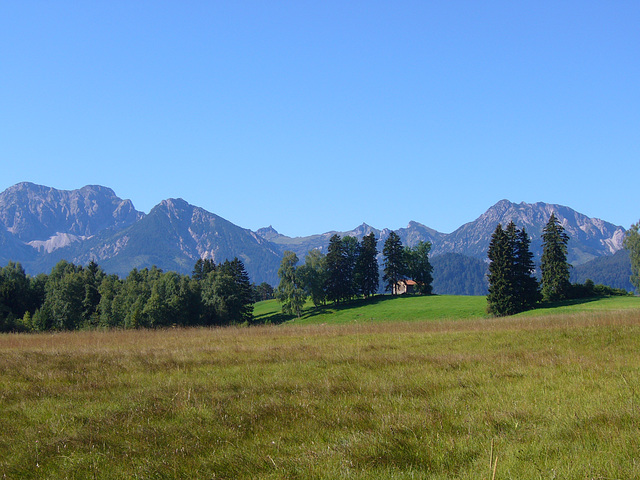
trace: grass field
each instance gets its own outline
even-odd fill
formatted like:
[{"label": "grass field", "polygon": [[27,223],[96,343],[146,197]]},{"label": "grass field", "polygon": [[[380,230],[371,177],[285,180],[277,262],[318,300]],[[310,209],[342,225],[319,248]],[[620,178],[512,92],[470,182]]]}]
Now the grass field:
[{"label": "grass field", "polygon": [[[432,320],[407,298],[361,306],[362,312],[335,311],[316,324],[318,314],[283,325],[248,328],[89,332],[0,336],[0,474],[5,478],[306,478],[550,479],[640,479],[640,298],[628,298],[557,306],[556,310],[501,319],[483,318],[483,306],[476,317],[439,314]],[[260,304],[256,313],[265,316],[272,306]],[[413,311],[417,319],[405,312],[393,312],[393,307]],[[434,305],[434,313],[445,307]]]},{"label": "grass field", "polygon": [[[281,304],[274,300],[256,303],[254,314],[259,322],[309,324],[343,324],[365,322],[430,321],[471,320],[488,318],[486,296],[405,296],[393,297],[384,295],[365,300],[359,300],[336,306],[332,304],[315,309],[311,303],[307,304],[301,318],[281,314]],[[638,309],[640,305],[640,297],[614,297],[574,300],[554,303],[538,309],[522,313],[521,316],[538,316],[595,311],[623,311],[629,309]]]}]

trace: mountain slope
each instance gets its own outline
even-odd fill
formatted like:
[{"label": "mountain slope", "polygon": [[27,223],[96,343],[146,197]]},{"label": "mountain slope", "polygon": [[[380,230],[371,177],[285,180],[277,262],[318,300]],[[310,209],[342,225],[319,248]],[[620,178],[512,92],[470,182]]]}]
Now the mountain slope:
[{"label": "mountain slope", "polygon": [[109,231],[85,241],[80,247],[70,251],[75,261],[83,264],[94,258],[105,269],[125,276],[133,267],[142,268],[154,265],[165,270],[171,270],[186,274],[191,272],[198,258],[209,258],[218,263],[237,257],[242,260],[252,280],[269,281],[277,284],[277,270],[280,260],[280,255],[271,244],[255,234],[203,209],[189,204],[181,199],[168,199],[153,208],[149,214],[131,226],[119,231]]},{"label": "mountain slope", "polygon": [[631,283],[630,278],[632,273],[628,250],[621,250],[610,256],[605,256],[596,258],[590,261],[576,266],[570,270],[570,281],[573,283],[584,283],[587,279],[591,279],[595,284],[602,284],[616,288],[621,288],[633,292],[635,288]]}]

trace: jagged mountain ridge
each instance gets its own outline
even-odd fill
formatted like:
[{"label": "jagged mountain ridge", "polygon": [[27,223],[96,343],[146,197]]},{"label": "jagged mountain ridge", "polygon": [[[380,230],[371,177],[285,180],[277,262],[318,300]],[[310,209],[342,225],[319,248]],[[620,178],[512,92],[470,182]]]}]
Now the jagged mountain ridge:
[{"label": "jagged mountain ridge", "polygon": [[83,242],[55,251],[48,262],[54,264],[63,258],[83,265],[94,259],[107,271],[124,276],[133,268],[142,268],[154,265],[166,271],[175,271],[189,274],[198,258],[207,258],[219,263],[237,257],[242,260],[251,278],[257,278],[277,284],[277,270],[281,256],[272,248],[271,244],[255,234],[199,207],[194,206],[181,199],[167,199],[152,209],[150,213],[135,223],[122,230],[107,230]]},{"label": "jagged mountain ridge", "polygon": [[540,202],[532,204],[522,202],[518,204],[505,200],[501,200],[489,209],[477,219],[462,226],[450,234],[445,236],[442,242],[434,243],[433,255],[452,252],[460,253],[477,258],[485,258],[491,236],[499,222],[505,227],[511,220],[520,228],[524,227],[532,239],[531,250],[539,257],[542,251],[542,231],[552,213],[556,215],[570,238],[568,246],[568,259],[571,264],[579,265],[600,256],[611,255],[623,248],[624,228],[598,219],[590,218],[568,207]]},{"label": "jagged mountain ridge", "polygon": [[[449,253],[457,253],[480,259],[486,259],[490,239],[496,227],[500,223],[505,227],[511,220],[520,228],[525,228],[532,238],[532,251],[539,257],[542,251],[541,233],[552,212],[559,218],[570,237],[568,261],[577,265],[601,256],[610,255],[623,248],[624,228],[598,219],[592,219],[565,206],[542,203],[529,204],[524,202],[517,204],[502,199],[475,220],[464,225],[448,235],[429,228],[415,221],[410,222],[407,227],[396,230],[404,245],[413,246],[420,241],[428,241],[432,243],[432,257]],[[258,230],[258,234],[264,233],[267,239],[279,246],[281,250],[294,250],[299,257],[304,257],[307,251],[314,249],[326,250],[331,236],[336,233],[342,236],[351,235],[361,239],[364,234],[374,232],[379,241],[379,250],[391,231],[387,229],[379,230],[364,224],[350,232],[333,232],[305,237],[290,238],[280,234],[271,227]]]},{"label": "jagged mountain ridge", "polygon": [[[124,200],[116,196],[112,189],[106,187],[91,185],[75,190],[60,190],[24,182],[15,185],[0,193],[0,222],[6,227],[7,231],[26,243],[36,242],[35,247],[46,247],[46,242],[60,234],[65,235],[67,239],[89,237],[109,228],[123,228],[132,224],[144,217],[144,213],[137,211],[130,200]],[[65,246],[69,242],[62,240],[59,246]],[[48,250],[55,250],[54,246]]]},{"label": "jagged mountain ridge", "polygon": [[[107,271],[124,276],[133,268],[154,266],[189,274],[197,258],[211,258],[218,262],[235,257],[242,259],[253,281],[278,284],[277,272],[283,250],[294,250],[302,260],[311,248],[325,251],[333,234],[354,236],[360,239],[366,234],[375,233],[380,251],[391,230],[375,228],[364,223],[349,232],[332,232],[304,237],[288,237],[269,227],[254,232],[240,227],[214,214],[179,199],[164,200],[147,214],[135,210],[131,201],[120,199],[109,187],[87,186],[77,190],[67,191],[26,183],[20,183],[0,193],[0,262],[21,261],[29,273],[47,272],[61,259],[83,264],[95,259]],[[485,261],[489,240],[498,222],[505,225],[512,219],[520,227],[524,226],[533,238],[532,248],[538,256],[541,250],[539,236],[551,212],[555,212],[571,236],[569,261],[578,264],[603,256],[611,255],[622,248],[623,228],[597,219],[591,219],[567,207],[542,203],[518,204],[503,199],[477,219],[446,235],[414,221],[396,231],[405,245],[412,246],[421,241],[429,241],[433,244],[432,257],[454,252]]]}]

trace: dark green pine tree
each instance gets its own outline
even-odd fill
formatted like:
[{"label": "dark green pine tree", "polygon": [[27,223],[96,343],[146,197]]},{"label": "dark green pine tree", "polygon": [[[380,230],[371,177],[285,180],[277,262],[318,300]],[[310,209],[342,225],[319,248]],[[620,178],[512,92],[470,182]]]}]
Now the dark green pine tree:
[{"label": "dark green pine tree", "polygon": [[377,240],[374,233],[371,233],[363,237],[361,244],[358,258],[356,264],[355,276],[358,292],[366,298],[373,295],[378,291],[379,283],[379,268],[377,260]]},{"label": "dark green pine tree", "polygon": [[383,247],[384,263],[384,271],[383,280],[385,283],[385,289],[395,295],[397,282],[402,279],[406,271],[406,263],[405,252],[399,236],[393,230],[386,240]]},{"label": "dark green pine tree", "polygon": [[488,307],[488,313],[498,316],[512,315],[518,311],[513,279],[514,279],[514,259],[513,236],[513,228],[509,233],[503,229],[499,223],[491,238],[488,253],[488,257],[490,261],[488,278],[489,282],[489,293],[487,297]]},{"label": "dark green pine tree", "polygon": [[342,238],[342,246],[344,258],[343,263],[344,286],[343,297],[345,300],[349,300],[356,296],[358,292],[355,276],[356,265],[360,250],[360,244],[356,238],[351,236],[346,236]]},{"label": "dark green pine tree", "polygon": [[530,239],[524,227],[517,232],[515,247],[515,264],[514,264],[516,279],[516,290],[518,294],[518,310],[523,311],[532,309],[540,299],[539,287],[538,282],[534,275],[535,269],[535,264],[533,258],[533,254],[530,249]]},{"label": "dark green pine tree", "polygon": [[346,298],[349,288],[346,284],[348,280],[346,273],[346,254],[344,250],[345,245],[339,235],[335,234],[330,239],[327,252],[325,259],[326,273],[326,285],[325,289],[328,300],[338,303]]},{"label": "dark green pine tree", "polygon": [[210,259],[198,259],[195,264],[192,273],[192,279],[199,281],[206,279],[207,274],[215,270],[216,266],[214,261]]},{"label": "dark green pine tree", "polygon": [[231,280],[227,295],[224,296],[225,306],[232,323],[250,322],[253,318],[254,300],[253,290],[251,284],[250,279],[242,261],[236,257],[231,261],[225,260],[225,262],[219,265],[217,268],[222,276],[228,276]]},{"label": "dark green pine tree", "polygon": [[567,261],[568,243],[569,237],[553,212],[543,231],[542,237],[543,243],[543,252],[541,260],[542,287],[541,291],[543,301],[558,301],[566,298],[570,288],[570,280],[569,265]]}]

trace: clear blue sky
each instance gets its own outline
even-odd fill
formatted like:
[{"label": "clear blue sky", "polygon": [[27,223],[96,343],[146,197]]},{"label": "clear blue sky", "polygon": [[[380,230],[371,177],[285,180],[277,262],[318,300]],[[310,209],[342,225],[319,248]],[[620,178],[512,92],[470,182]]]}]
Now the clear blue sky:
[{"label": "clear blue sky", "polygon": [[558,203],[626,227],[640,219],[640,1],[628,1],[140,1],[86,1],[4,0],[0,5],[0,191],[23,180],[67,190],[93,183],[108,186],[146,213],[164,198],[180,197],[253,231],[268,224],[290,236],[350,229],[364,222],[377,227],[401,228],[412,219],[446,233],[477,217],[498,200]]}]

